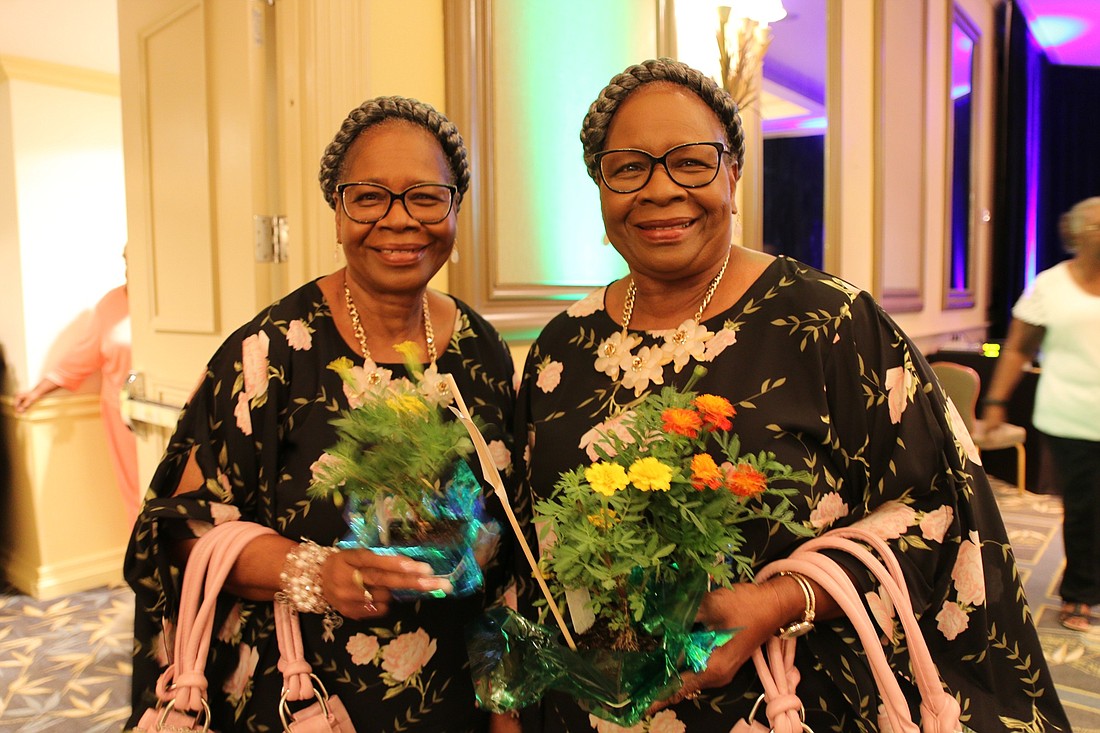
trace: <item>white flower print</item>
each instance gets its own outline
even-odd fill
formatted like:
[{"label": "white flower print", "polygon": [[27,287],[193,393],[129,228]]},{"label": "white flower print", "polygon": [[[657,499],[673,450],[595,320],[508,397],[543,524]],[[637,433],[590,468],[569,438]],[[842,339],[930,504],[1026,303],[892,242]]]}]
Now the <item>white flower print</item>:
[{"label": "white flower print", "polygon": [[295,319],[290,322],[288,328],[286,336],[288,344],[292,349],[299,351],[307,351],[311,349],[312,345],[312,333],[301,319]]},{"label": "white flower print", "polygon": [[891,423],[895,424],[899,423],[908,404],[911,388],[915,383],[915,377],[909,370],[903,367],[895,367],[887,370],[885,378],[885,386],[888,392],[888,404]]},{"label": "white flower print", "polygon": [[613,434],[626,443],[633,443],[633,438],[626,426],[628,418],[633,418],[634,410],[628,410],[609,418],[598,424],[582,435],[578,447],[585,450],[590,460],[596,461],[601,460],[595,449],[600,447],[609,458],[614,458],[617,452],[609,442],[598,442],[598,439],[604,436]]},{"label": "white flower print", "polygon": [[269,363],[268,356],[270,339],[264,330],[243,339],[242,346],[242,371],[244,379],[244,391],[248,397],[253,399],[266,394],[268,383],[268,371]]},{"label": "white flower print", "polygon": [[602,719],[590,714],[589,721],[593,729],[599,733],[645,733],[646,730],[644,721],[638,723],[628,728],[606,720]]},{"label": "white flower print", "polygon": [[961,543],[955,565],[952,571],[952,578],[955,584],[959,603],[968,606],[979,606],[985,603],[986,597],[984,575],[980,546],[980,539],[976,531],[971,531],[969,539]]},{"label": "white flower print", "polygon": [[[675,372],[679,373],[690,359],[703,360],[707,342],[713,335],[706,327],[696,322],[693,318],[689,318],[672,331],[663,332],[664,342],[662,348],[671,358]],[[677,334],[682,334],[682,338],[677,338]]]},{"label": "white flower print", "polygon": [[249,404],[249,398],[247,393],[243,391],[238,394],[237,404],[234,409],[234,414],[237,426],[245,436],[251,436],[253,431]]},{"label": "white flower print", "polygon": [[600,310],[603,308],[604,299],[606,288],[601,288],[590,293],[583,299],[575,302],[568,308],[566,312],[569,317],[577,318],[587,316]]},{"label": "white flower print", "polygon": [[891,643],[896,639],[896,627],[894,621],[896,614],[893,604],[889,595],[870,591],[866,596],[870,612],[880,628]]},{"label": "white flower print", "polygon": [[686,729],[686,725],[678,719],[675,712],[671,710],[664,710],[655,714],[650,721],[649,728],[649,733],[685,733]]},{"label": "white flower print", "polygon": [[924,539],[938,542],[942,542],[953,520],[954,510],[949,506],[941,506],[935,510],[925,513],[920,522],[921,535]]},{"label": "white flower print", "polygon": [[365,665],[374,662],[380,648],[378,637],[373,635],[369,635],[362,633],[358,633],[348,639],[346,649],[350,656],[352,662],[357,665]]},{"label": "white flower print", "polygon": [[977,465],[982,465],[980,453],[975,445],[962,417],[953,401],[948,397],[947,404],[948,417],[956,443],[970,460]]},{"label": "white flower print", "polygon": [[506,474],[510,474],[512,469],[510,452],[505,443],[501,440],[497,439],[489,442],[488,447],[495,467],[500,471]]},{"label": "white flower print", "polygon": [[612,379],[617,379],[621,371],[625,368],[629,368],[632,358],[632,350],[641,343],[641,338],[633,333],[624,335],[622,331],[617,331],[601,343],[597,350],[597,357],[594,363],[596,370],[606,374]]},{"label": "white flower print", "polygon": [[957,604],[948,601],[944,603],[940,611],[936,616],[938,630],[949,640],[953,640],[968,628],[969,622],[969,617]]},{"label": "white flower print", "polygon": [[895,539],[903,535],[909,527],[916,524],[916,513],[911,507],[896,501],[888,501],[854,524],[877,535],[885,540]]},{"label": "white flower print", "polygon": [[211,502],[208,507],[215,525],[219,525],[229,521],[234,521],[239,519],[241,515],[240,510],[235,506],[218,502]]},{"label": "white flower print", "polygon": [[561,362],[546,360],[537,367],[539,375],[536,382],[536,386],[543,392],[548,394],[554,391],[559,385],[564,366]]},{"label": "white flower print", "polygon": [[820,529],[829,526],[837,520],[849,514],[849,507],[843,500],[838,492],[829,492],[821,497],[810,516],[810,522],[813,527]]},{"label": "white flower print", "polygon": [[429,637],[427,633],[420,628],[413,632],[402,634],[388,644],[382,652],[382,667],[392,679],[398,682],[405,682],[419,673],[425,664],[429,661],[436,651],[437,642]]},{"label": "white flower print", "polygon": [[629,365],[623,367],[623,373],[621,383],[625,389],[633,389],[636,396],[640,396],[649,388],[650,384],[663,385],[664,366],[668,361],[668,355],[659,347],[640,347]]},{"label": "white flower print", "polygon": [[736,332],[731,328],[723,328],[708,339],[702,360],[706,362],[710,362],[723,352],[728,347],[736,342]]},{"label": "white flower print", "polygon": [[239,602],[234,604],[227,616],[225,621],[221,628],[217,633],[218,640],[226,643],[230,643],[239,638],[242,626],[241,603]]},{"label": "white flower print", "polygon": [[224,684],[222,690],[231,700],[236,701],[242,698],[252,679],[259,660],[258,650],[242,643],[239,647],[239,661],[237,667]]}]

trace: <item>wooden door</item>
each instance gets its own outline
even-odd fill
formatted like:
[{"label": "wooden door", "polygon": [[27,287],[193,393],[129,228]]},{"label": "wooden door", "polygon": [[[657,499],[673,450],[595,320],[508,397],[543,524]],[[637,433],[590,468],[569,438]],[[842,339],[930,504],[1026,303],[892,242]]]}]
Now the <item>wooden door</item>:
[{"label": "wooden door", "polygon": [[119,0],[120,63],[129,239],[128,249],[133,338],[134,391],[141,398],[126,404],[139,436],[140,479],[147,483],[161,455],[178,410],[199,380],[205,363],[225,337],[286,288],[286,265],[258,257],[255,232],[262,217],[279,213],[278,145],[274,74],[274,7],[263,0]]}]

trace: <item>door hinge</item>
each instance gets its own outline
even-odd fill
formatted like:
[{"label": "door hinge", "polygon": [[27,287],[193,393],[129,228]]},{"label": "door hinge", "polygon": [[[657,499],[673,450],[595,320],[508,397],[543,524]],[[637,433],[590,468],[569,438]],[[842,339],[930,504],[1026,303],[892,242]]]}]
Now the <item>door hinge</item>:
[{"label": "door hinge", "polygon": [[288,254],[289,240],[287,217],[283,215],[272,216],[260,215],[254,215],[254,249],[256,262],[265,263],[280,263],[288,261]]}]

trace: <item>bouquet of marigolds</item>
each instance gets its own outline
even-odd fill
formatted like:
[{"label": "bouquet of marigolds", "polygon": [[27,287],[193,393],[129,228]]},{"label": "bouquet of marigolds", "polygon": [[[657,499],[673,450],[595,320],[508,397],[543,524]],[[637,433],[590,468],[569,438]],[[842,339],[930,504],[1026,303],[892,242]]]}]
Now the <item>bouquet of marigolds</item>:
[{"label": "bouquet of marigolds", "polygon": [[546,689],[564,690],[593,714],[626,726],[634,725],[653,701],[679,688],[679,670],[703,670],[712,650],[730,638],[734,630],[702,631],[692,627],[706,589],[752,578],[751,558],[743,552],[743,523],[761,520],[779,524],[795,534],[809,536],[809,530],[794,521],[789,497],[810,481],[810,474],[779,463],[771,452],[743,453],[734,426],[736,408],[722,396],[696,393],[690,388],[706,371],[699,367],[684,390],[666,387],[597,427],[590,451],[597,459],[561,476],[551,497],[534,505],[543,551],[539,564],[556,603],[566,605],[577,637],[576,650],[563,648],[555,630],[506,613],[485,619],[479,640],[505,639],[507,649],[493,654],[475,672],[479,695],[487,708],[500,710],[527,705]]},{"label": "bouquet of marigolds", "polygon": [[[464,459],[474,450],[468,432],[460,421],[444,419],[443,408],[455,399],[432,365],[426,372],[416,360],[409,344],[406,366],[414,379],[392,379],[381,369],[369,374],[344,357],[328,365],[342,377],[351,407],[333,421],[339,440],[313,464],[310,495],[330,498],[344,507],[350,534],[336,545],[343,548],[366,548],[381,554],[400,554],[430,563],[437,574],[451,579],[455,595],[467,595],[482,586],[482,574],[473,552],[480,535],[495,528],[486,526],[480,484]],[[420,592],[402,591],[404,598],[420,597]]]}]

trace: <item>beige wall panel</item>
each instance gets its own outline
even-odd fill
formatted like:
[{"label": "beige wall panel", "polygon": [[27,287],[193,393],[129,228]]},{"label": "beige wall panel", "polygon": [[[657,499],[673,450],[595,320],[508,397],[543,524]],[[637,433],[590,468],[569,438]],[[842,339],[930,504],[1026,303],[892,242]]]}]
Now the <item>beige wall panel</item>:
[{"label": "beige wall panel", "polygon": [[880,11],[880,45],[882,61],[877,92],[878,163],[876,169],[876,250],[879,268],[878,293],[883,306],[892,312],[921,310],[923,303],[923,251],[927,243],[924,228],[925,92],[925,0],[914,0],[905,3],[885,2]]},{"label": "beige wall panel", "polygon": [[194,5],[149,31],[143,40],[145,83],[145,132],[148,143],[147,170],[151,218],[153,321],[158,330],[192,333],[213,333],[217,330],[211,204],[205,52],[202,7]]}]

